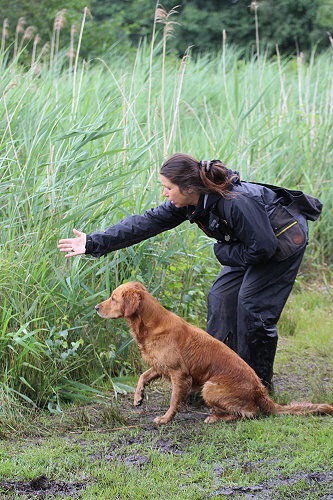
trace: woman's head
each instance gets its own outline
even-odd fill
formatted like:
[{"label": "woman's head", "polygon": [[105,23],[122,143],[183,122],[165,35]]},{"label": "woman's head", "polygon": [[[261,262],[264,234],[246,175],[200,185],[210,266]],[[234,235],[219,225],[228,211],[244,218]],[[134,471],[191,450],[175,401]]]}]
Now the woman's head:
[{"label": "woman's head", "polygon": [[226,195],[236,175],[230,175],[230,171],[226,168],[222,162],[218,160],[206,161],[199,161],[189,155],[181,153],[175,153],[164,162],[160,171],[162,177],[162,181],[165,186],[165,178],[172,184],[178,186],[180,192],[186,194],[196,193],[198,199],[200,194],[217,193],[222,196]]}]

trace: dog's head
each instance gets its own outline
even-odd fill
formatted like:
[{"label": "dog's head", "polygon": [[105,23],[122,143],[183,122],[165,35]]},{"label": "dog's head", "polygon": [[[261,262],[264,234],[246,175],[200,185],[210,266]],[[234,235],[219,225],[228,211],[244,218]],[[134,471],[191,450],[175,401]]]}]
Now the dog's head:
[{"label": "dog's head", "polygon": [[128,318],[138,312],[143,298],[144,293],[146,290],[142,284],[138,282],[128,282],[117,287],[112,293],[109,299],[96,305],[95,308],[98,313],[102,318],[109,319],[116,319],[121,317]]}]

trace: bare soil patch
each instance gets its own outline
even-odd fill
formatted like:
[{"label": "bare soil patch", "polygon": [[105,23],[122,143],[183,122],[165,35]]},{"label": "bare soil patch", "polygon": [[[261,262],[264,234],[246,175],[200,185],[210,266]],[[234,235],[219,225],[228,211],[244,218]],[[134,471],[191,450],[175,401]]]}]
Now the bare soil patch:
[{"label": "bare soil patch", "polygon": [[41,499],[55,497],[69,496],[75,498],[80,498],[80,491],[86,487],[86,483],[78,482],[71,483],[62,481],[55,481],[49,478],[45,475],[41,475],[29,481],[12,480],[0,481],[0,490],[7,496],[13,493],[20,496],[24,495],[28,498],[34,498]]}]

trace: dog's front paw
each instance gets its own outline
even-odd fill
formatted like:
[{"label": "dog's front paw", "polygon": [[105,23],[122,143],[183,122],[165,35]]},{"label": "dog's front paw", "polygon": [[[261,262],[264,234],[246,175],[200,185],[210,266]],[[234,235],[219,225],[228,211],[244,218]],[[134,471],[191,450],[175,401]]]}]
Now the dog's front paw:
[{"label": "dog's front paw", "polygon": [[161,417],[157,417],[152,421],[158,425],[164,424],[168,423],[171,419],[170,417],[162,416]]},{"label": "dog's front paw", "polygon": [[138,407],[142,405],[144,397],[143,398],[143,394],[139,394],[134,396],[134,400],[133,402],[135,407]]}]

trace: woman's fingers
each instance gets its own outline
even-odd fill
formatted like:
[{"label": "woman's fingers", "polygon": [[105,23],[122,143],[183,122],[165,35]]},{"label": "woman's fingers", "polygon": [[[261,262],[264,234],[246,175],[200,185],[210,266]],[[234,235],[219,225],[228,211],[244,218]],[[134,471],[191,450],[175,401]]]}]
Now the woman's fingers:
[{"label": "woman's fingers", "polygon": [[64,252],[65,251],[69,251],[73,249],[72,245],[64,244],[59,244],[58,247],[60,251]]},{"label": "woman's fingers", "polygon": [[75,239],[73,238],[71,239],[63,239],[59,240],[59,241],[58,244],[59,242],[58,246],[68,244],[72,244],[72,241]]},{"label": "woman's fingers", "polygon": [[71,257],[78,255],[84,254],[85,252],[86,238],[86,234],[75,229],[72,230],[76,237],[72,238],[64,239],[59,240],[58,247],[61,252],[70,252],[65,255],[66,258]]},{"label": "woman's fingers", "polygon": [[69,243],[59,243],[58,246],[60,252],[70,252],[65,255],[66,258],[75,256],[83,252],[78,252],[74,250],[73,245]]},{"label": "woman's fingers", "polygon": [[67,247],[61,247],[58,245],[60,252],[68,252],[70,253],[66,253],[65,256],[66,258],[71,257],[85,253],[85,251],[81,249],[76,249],[76,250],[71,247],[65,246]]},{"label": "woman's fingers", "polygon": [[77,236],[85,236],[85,233],[79,231],[74,228],[73,231],[73,233]]},{"label": "woman's fingers", "polygon": [[59,240],[58,247],[58,248],[63,249],[69,249],[73,248],[74,244],[76,247],[76,243],[77,243],[75,238],[71,239],[69,239]]},{"label": "woman's fingers", "polygon": [[71,252],[65,255],[64,257],[67,258],[82,254],[82,252],[78,252],[72,251]]}]

